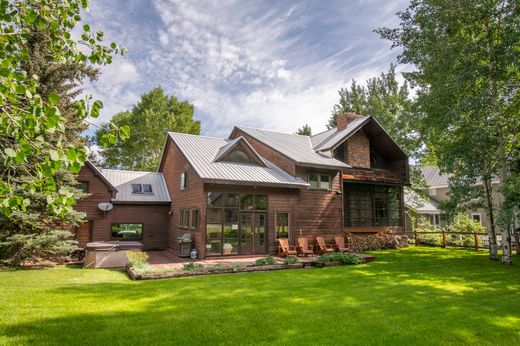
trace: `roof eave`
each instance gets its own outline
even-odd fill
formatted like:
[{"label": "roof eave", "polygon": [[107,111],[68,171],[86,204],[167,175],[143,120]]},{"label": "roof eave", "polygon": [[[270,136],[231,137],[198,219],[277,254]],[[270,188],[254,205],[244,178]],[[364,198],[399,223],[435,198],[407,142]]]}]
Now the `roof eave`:
[{"label": "roof eave", "polygon": [[252,186],[253,187],[259,186],[264,187],[292,188],[297,189],[301,189],[308,188],[310,185],[306,183],[297,183],[293,184],[287,183],[262,182],[252,181],[230,180],[227,180],[208,178],[204,178],[201,180],[205,183],[213,184],[230,185]]}]

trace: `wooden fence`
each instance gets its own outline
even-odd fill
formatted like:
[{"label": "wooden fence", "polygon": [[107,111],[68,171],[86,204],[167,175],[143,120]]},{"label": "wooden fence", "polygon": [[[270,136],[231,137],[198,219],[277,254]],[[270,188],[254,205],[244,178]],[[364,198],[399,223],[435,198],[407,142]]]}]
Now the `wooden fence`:
[{"label": "wooden fence", "polygon": [[[441,242],[440,246],[444,248],[448,246],[461,247],[467,248],[470,247],[474,248],[477,252],[480,249],[487,249],[488,247],[481,244],[479,236],[487,236],[487,233],[467,232],[460,232],[440,230],[441,231],[432,231],[422,232],[413,231],[414,238],[416,247],[420,244],[420,235],[437,234],[441,235]],[[471,246],[458,245],[448,244],[447,237],[449,235],[467,235],[473,236],[474,244]],[[520,233],[515,233],[512,235],[513,239],[514,247],[516,251],[516,255],[520,255]]]}]

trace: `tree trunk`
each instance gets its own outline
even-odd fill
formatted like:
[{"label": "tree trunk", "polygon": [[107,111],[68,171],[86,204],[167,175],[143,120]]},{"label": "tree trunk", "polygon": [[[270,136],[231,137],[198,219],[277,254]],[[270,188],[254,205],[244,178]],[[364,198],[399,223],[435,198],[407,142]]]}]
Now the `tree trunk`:
[{"label": "tree trunk", "polygon": [[494,260],[498,260],[498,252],[496,236],[496,231],[495,226],[496,228],[494,213],[493,201],[492,196],[492,188],[490,179],[486,178],[482,181],[484,181],[485,191],[486,189],[487,212],[490,224],[490,228],[488,229],[489,247],[489,251],[490,259]]}]

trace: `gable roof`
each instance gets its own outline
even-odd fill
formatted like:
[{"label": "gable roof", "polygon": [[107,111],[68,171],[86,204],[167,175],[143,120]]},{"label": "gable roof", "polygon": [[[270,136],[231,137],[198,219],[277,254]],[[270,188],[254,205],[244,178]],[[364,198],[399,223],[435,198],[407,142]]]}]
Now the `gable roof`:
[{"label": "gable roof", "polygon": [[425,197],[412,190],[408,188],[404,188],[404,202],[406,207],[420,214],[439,214],[442,212],[438,206],[438,202],[429,197]]},{"label": "gable roof", "polygon": [[341,130],[333,129],[327,138],[323,139],[320,143],[314,146],[314,149],[318,151],[325,151],[333,149],[338,145],[342,143],[361,128],[372,119],[370,116],[360,116],[349,121],[347,127]]},{"label": "gable roof", "polygon": [[311,137],[302,135],[290,134],[267,130],[237,126],[235,128],[249,135],[285,156],[299,165],[303,166],[318,167],[330,169],[343,169],[350,168],[350,166],[340,161],[323,154],[316,152],[313,148]]},{"label": "gable roof", "polygon": [[419,168],[426,183],[430,187],[448,186],[449,181],[449,175],[445,174],[441,174],[439,168],[434,166],[424,166]]},{"label": "gable roof", "polygon": [[[117,188],[116,196],[112,200],[113,202],[132,203],[170,203],[171,201],[164,177],[162,173],[152,172],[145,172],[118,170],[106,169],[101,169],[100,172],[104,178]],[[132,184],[150,184],[152,187],[152,193],[132,193]]]},{"label": "gable roof", "polygon": [[310,185],[299,178],[293,177],[264,158],[258,155],[265,164],[264,166],[253,164],[219,161],[215,162],[214,158],[221,152],[232,145],[236,140],[202,136],[188,134],[169,132],[168,136],[177,146],[200,177],[205,182],[221,184],[242,184],[264,186],[291,187],[292,188],[304,188]]},{"label": "gable roof", "polygon": [[232,151],[237,145],[241,144],[247,147],[248,149],[254,157],[256,162],[257,160],[261,165],[266,166],[266,165],[263,159],[245,139],[241,136],[235,139],[230,141],[226,144],[219,148],[213,160],[215,162],[222,160],[227,154],[232,152]]},{"label": "gable roof", "polygon": [[87,160],[84,164],[91,169],[93,171],[95,176],[99,177],[102,181],[109,189],[112,193],[116,193],[118,191],[116,187],[103,175],[101,170],[96,167],[91,161]]}]

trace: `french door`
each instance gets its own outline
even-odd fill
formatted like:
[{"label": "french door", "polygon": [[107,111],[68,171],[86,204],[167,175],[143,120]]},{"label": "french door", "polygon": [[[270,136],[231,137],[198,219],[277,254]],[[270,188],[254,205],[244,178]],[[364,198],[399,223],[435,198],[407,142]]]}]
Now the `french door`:
[{"label": "french door", "polygon": [[240,212],[239,233],[239,254],[247,254],[266,253],[266,225],[267,215],[266,213],[248,212]]}]

